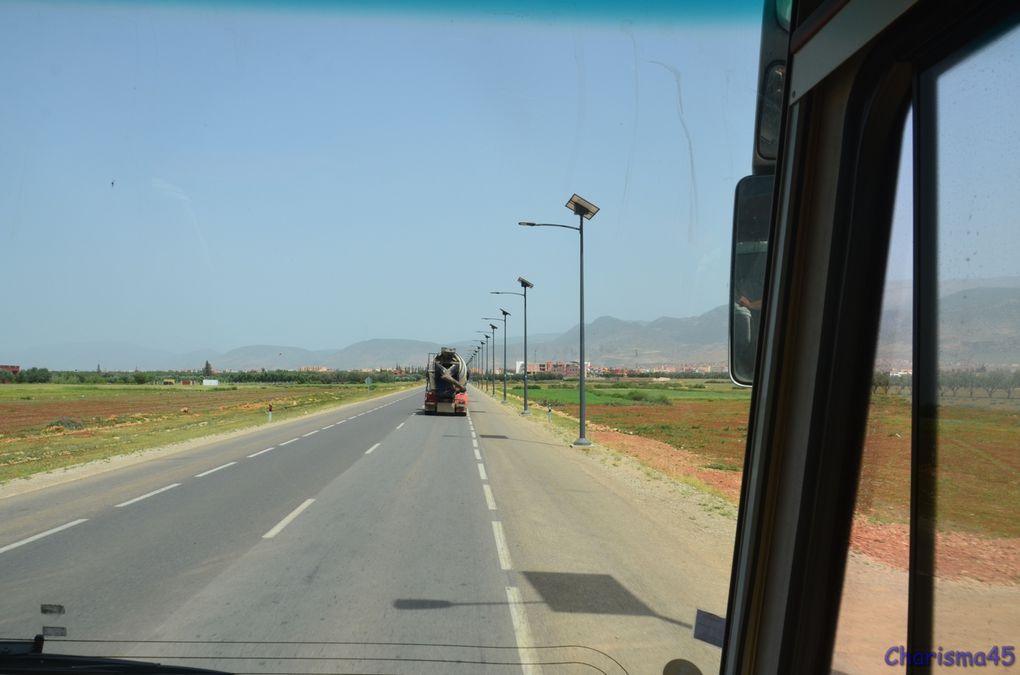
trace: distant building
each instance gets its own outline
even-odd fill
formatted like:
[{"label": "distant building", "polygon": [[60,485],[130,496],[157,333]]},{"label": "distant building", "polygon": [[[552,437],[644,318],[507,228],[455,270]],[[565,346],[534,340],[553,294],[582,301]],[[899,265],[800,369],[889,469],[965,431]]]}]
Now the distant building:
[{"label": "distant building", "polygon": [[6,371],[12,373],[15,377],[20,373],[21,367],[16,365],[0,365],[0,370]]}]

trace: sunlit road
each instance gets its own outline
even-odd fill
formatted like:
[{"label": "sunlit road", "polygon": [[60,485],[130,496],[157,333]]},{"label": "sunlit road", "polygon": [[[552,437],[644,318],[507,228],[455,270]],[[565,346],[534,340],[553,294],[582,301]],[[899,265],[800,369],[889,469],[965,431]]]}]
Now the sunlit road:
[{"label": "sunlit road", "polygon": [[[631,490],[597,465],[476,390],[470,418],[420,415],[421,392],[414,389],[110,472],[0,500],[0,638],[27,638],[47,627],[65,627],[68,637],[51,639],[48,650],[143,657],[237,672],[487,673],[660,672],[668,658],[686,657],[711,673],[718,661],[718,648],[692,637],[696,608],[722,613],[725,601],[726,542],[712,544],[720,554],[704,556],[707,523],[684,514],[689,534],[666,533],[679,513],[657,513],[653,495]],[[64,614],[41,614],[43,604],[64,606]]]}]

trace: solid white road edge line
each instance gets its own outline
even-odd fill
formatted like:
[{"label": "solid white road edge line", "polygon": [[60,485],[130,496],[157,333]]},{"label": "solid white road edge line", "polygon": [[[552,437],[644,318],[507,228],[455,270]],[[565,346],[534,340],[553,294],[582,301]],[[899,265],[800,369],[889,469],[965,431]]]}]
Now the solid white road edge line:
[{"label": "solid white road edge line", "polygon": [[295,519],[299,515],[311,505],[316,500],[309,498],[294,510],[263,536],[264,539],[270,539],[274,537]]},{"label": "solid white road edge line", "polygon": [[221,470],[237,464],[236,460],[222,465],[206,471],[195,475],[196,478],[204,477]]},{"label": "solid white road edge line", "polygon": [[484,465],[483,463],[479,462],[477,465],[480,478],[482,481],[488,480]]},{"label": "solid white road edge line", "polygon": [[499,521],[492,521],[493,532],[496,543],[497,551],[501,569],[505,571],[512,571],[512,566],[509,552],[501,522]]},{"label": "solid white road edge line", "polygon": [[491,510],[497,510],[494,498],[490,485],[484,483],[483,490],[488,509]]},{"label": "solid white road edge line", "polygon": [[150,497],[172,489],[181,485],[180,483],[174,483],[132,499],[115,505],[115,508],[121,508],[135,503]]},{"label": "solid white road edge line", "polygon": [[381,445],[381,442],[375,444],[364,453],[366,454],[370,454],[377,448]]},{"label": "solid white road edge line", "polygon": [[87,521],[89,519],[79,519],[29,537],[5,546],[0,547],[0,554],[38,540],[50,535],[70,528]]},{"label": "solid white road edge line", "polygon": [[269,452],[275,448],[275,445],[274,447],[270,447],[260,451],[247,455],[248,458],[253,458],[265,453]]},{"label": "solid white road edge line", "polygon": [[510,611],[513,629],[518,649],[518,655],[524,675],[539,675],[541,667],[528,663],[532,659],[531,648],[533,643],[530,628],[527,621],[522,597],[517,587],[507,586],[505,590],[508,601],[508,606]]}]

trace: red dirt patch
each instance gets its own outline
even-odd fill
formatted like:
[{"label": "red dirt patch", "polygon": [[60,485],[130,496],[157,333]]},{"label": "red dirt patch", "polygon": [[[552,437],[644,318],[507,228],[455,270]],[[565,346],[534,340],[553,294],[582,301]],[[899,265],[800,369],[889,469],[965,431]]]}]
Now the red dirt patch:
[{"label": "red dirt patch", "polygon": [[[1020,538],[989,539],[961,532],[937,533],[936,556],[936,572],[940,578],[965,578],[994,583],[1018,583],[1017,572],[1020,568]],[[604,425],[590,425],[590,436],[594,441],[627,454],[644,464],[673,478],[692,477],[714,488],[733,504],[738,502],[743,472],[714,470],[703,467],[706,458],[689,451],[678,449],[666,443],[634,434],[613,430]],[[896,569],[907,570],[909,557],[909,527],[899,523],[875,523],[862,516],[855,519],[851,535],[851,548]]]}]

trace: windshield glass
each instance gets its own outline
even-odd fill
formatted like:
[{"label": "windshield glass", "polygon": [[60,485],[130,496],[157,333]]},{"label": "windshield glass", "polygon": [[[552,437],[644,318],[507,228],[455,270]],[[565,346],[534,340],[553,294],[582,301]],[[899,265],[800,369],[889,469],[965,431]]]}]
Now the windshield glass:
[{"label": "windshield glass", "polygon": [[761,6],[756,2],[594,5],[277,2],[13,2],[0,5],[0,278],[10,293],[0,346],[0,638],[49,637],[46,651],[136,657],[237,672],[660,672],[672,660],[685,658],[705,673],[718,671],[750,394],[730,383],[726,361],[733,189],[751,167]]}]

